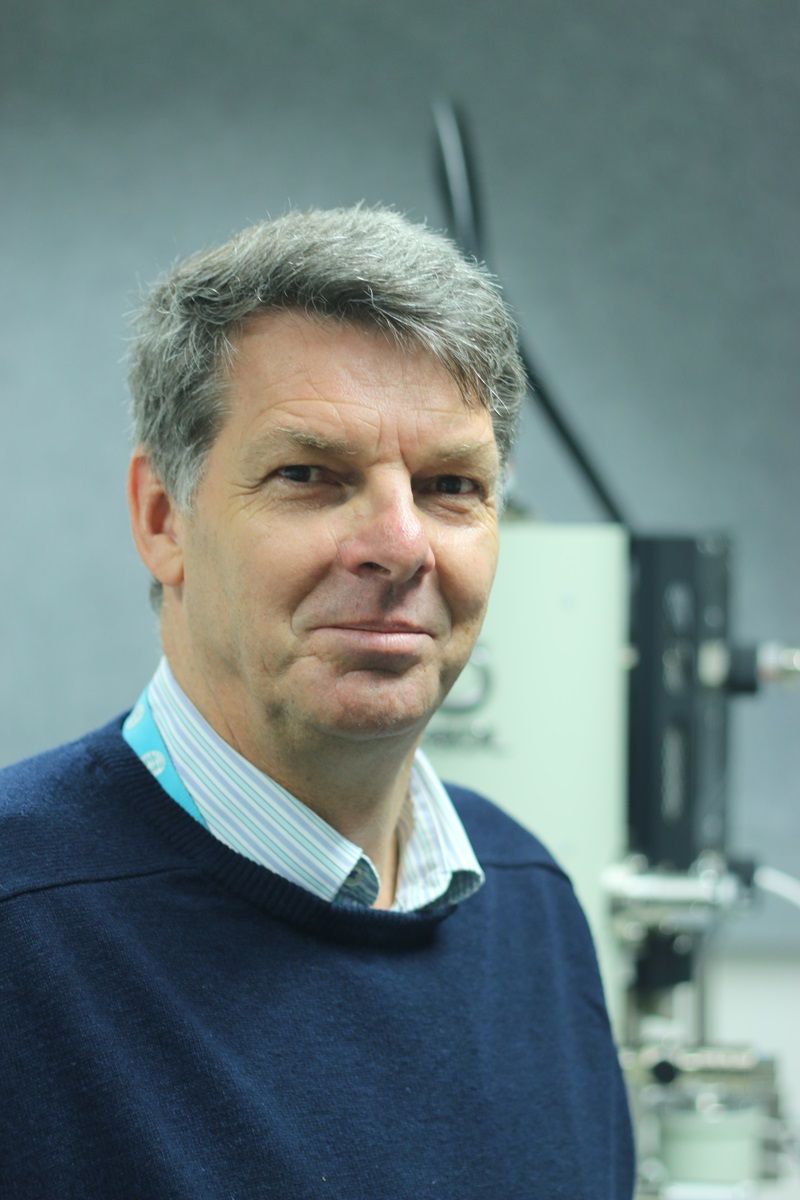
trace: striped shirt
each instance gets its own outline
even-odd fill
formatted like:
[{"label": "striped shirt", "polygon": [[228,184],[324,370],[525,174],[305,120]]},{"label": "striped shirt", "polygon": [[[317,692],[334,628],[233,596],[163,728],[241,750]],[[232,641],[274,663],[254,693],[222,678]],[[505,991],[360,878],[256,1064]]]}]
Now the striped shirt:
[{"label": "striped shirt", "polygon": [[[381,880],[368,856],[269,776],[259,770],[220,737],[196,709],[176,681],[164,657],[142,698],[148,705],[177,780],[170,785],[170,772],[163,772],[163,754],[155,747],[136,750],[146,763],[172,795],[182,784],[192,801],[183,805],[200,818],[212,834],[231,848],[327,901],[372,906],[378,895]],[[407,912],[460,901],[475,892],[484,882],[483,873],[450,798],[425,755],[417,750],[412,770],[409,793],[398,821],[398,876],[393,910]]]}]

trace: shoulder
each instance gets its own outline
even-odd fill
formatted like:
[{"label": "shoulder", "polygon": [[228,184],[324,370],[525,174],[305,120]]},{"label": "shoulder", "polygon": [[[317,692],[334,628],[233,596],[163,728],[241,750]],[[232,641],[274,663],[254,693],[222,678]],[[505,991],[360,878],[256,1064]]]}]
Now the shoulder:
[{"label": "shoulder", "polygon": [[458,785],[445,783],[447,791],[465,828],[482,866],[536,866],[564,875],[563,871],[551,854],[539,839],[491,801],[477,793]]},{"label": "shoulder", "polygon": [[568,875],[540,840],[489,800],[465,788],[446,785],[486,877],[484,885],[463,904],[464,916],[491,933],[490,941],[497,939],[508,951],[510,962],[538,963],[537,969],[570,980],[570,985],[598,1011],[605,1011],[594,946],[587,920]]},{"label": "shoulder", "polygon": [[568,875],[540,840],[494,804],[482,796],[462,787],[445,784],[485,874],[485,884],[463,906],[475,921],[493,930],[493,938],[501,929],[503,946],[516,946],[517,957],[513,961],[530,961],[535,946],[535,960],[543,970],[558,973],[571,981],[598,1011],[605,1011],[593,940],[584,912]]},{"label": "shoulder", "polygon": [[29,811],[33,802],[55,802],[55,793],[63,789],[83,788],[88,777],[96,772],[99,765],[98,752],[119,738],[123,718],[119,718],[107,725],[74,741],[0,769],[0,817]]},{"label": "shoulder", "polygon": [[122,716],[75,741],[0,770],[0,898],[84,878],[90,878],[132,865],[138,854],[131,838],[132,821],[126,818],[126,797],[133,789],[150,787],[152,781],[121,736]]}]

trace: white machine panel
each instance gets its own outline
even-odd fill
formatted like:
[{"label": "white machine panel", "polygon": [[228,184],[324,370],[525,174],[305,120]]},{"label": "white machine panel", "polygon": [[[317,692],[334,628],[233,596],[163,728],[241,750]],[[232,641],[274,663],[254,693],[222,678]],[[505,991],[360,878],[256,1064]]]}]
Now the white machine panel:
[{"label": "white machine panel", "polygon": [[599,883],[603,868],[622,857],[626,847],[626,659],[628,616],[628,544],[624,531],[611,525],[581,526],[542,525],[525,520],[502,524],[500,564],[485,625],[475,655],[430,727],[423,745],[441,775],[489,796],[542,839],[570,875],[593,930],[613,1023],[621,1037],[626,966],[611,933],[607,904]]}]

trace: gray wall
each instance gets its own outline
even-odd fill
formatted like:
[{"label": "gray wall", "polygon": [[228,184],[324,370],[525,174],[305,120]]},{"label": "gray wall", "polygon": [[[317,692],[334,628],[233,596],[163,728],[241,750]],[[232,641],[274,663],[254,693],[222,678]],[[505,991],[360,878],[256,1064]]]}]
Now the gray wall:
[{"label": "gray wall", "polygon": [[[489,220],[489,252],[547,376],[641,529],[687,532],[726,528],[737,538],[736,613],[741,636],[799,638],[798,509],[799,242],[800,11],[793,0],[674,0],[670,5],[616,0],[492,0],[372,2],[153,0],[4,0],[0,41],[2,252],[0,504],[5,587],[0,602],[0,761],[8,761],[74,735],[130,703],[149,675],[158,652],[144,576],[129,542],[122,485],[127,449],[124,376],[125,320],[138,291],[175,258],[284,206],[386,201],[439,225],[443,219],[431,167],[430,99],[447,92],[468,106],[480,155]],[[732,769],[734,847],[800,875],[800,692],[738,703]],[[539,419],[528,419],[518,455],[519,490],[548,520],[595,519],[596,511]],[[738,924],[744,942],[800,947],[800,920],[776,902]]]}]

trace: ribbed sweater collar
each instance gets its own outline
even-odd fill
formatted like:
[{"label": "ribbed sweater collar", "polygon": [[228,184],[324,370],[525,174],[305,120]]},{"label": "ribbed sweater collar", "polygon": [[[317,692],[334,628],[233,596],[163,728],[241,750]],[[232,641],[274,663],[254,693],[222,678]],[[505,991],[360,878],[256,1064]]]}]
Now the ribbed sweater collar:
[{"label": "ribbed sweater collar", "polygon": [[398,913],[331,903],[321,899],[225,846],[169,798],[125,742],[120,733],[123,716],[96,734],[91,752],[107,777],[107,790],[127,804],[181,856],[189,869],[193,868],[223,888],[274,917],[313,936],[366,946],[411,947],[430,942],[438,925],[454,911],[455,905],[429,912]]}]

